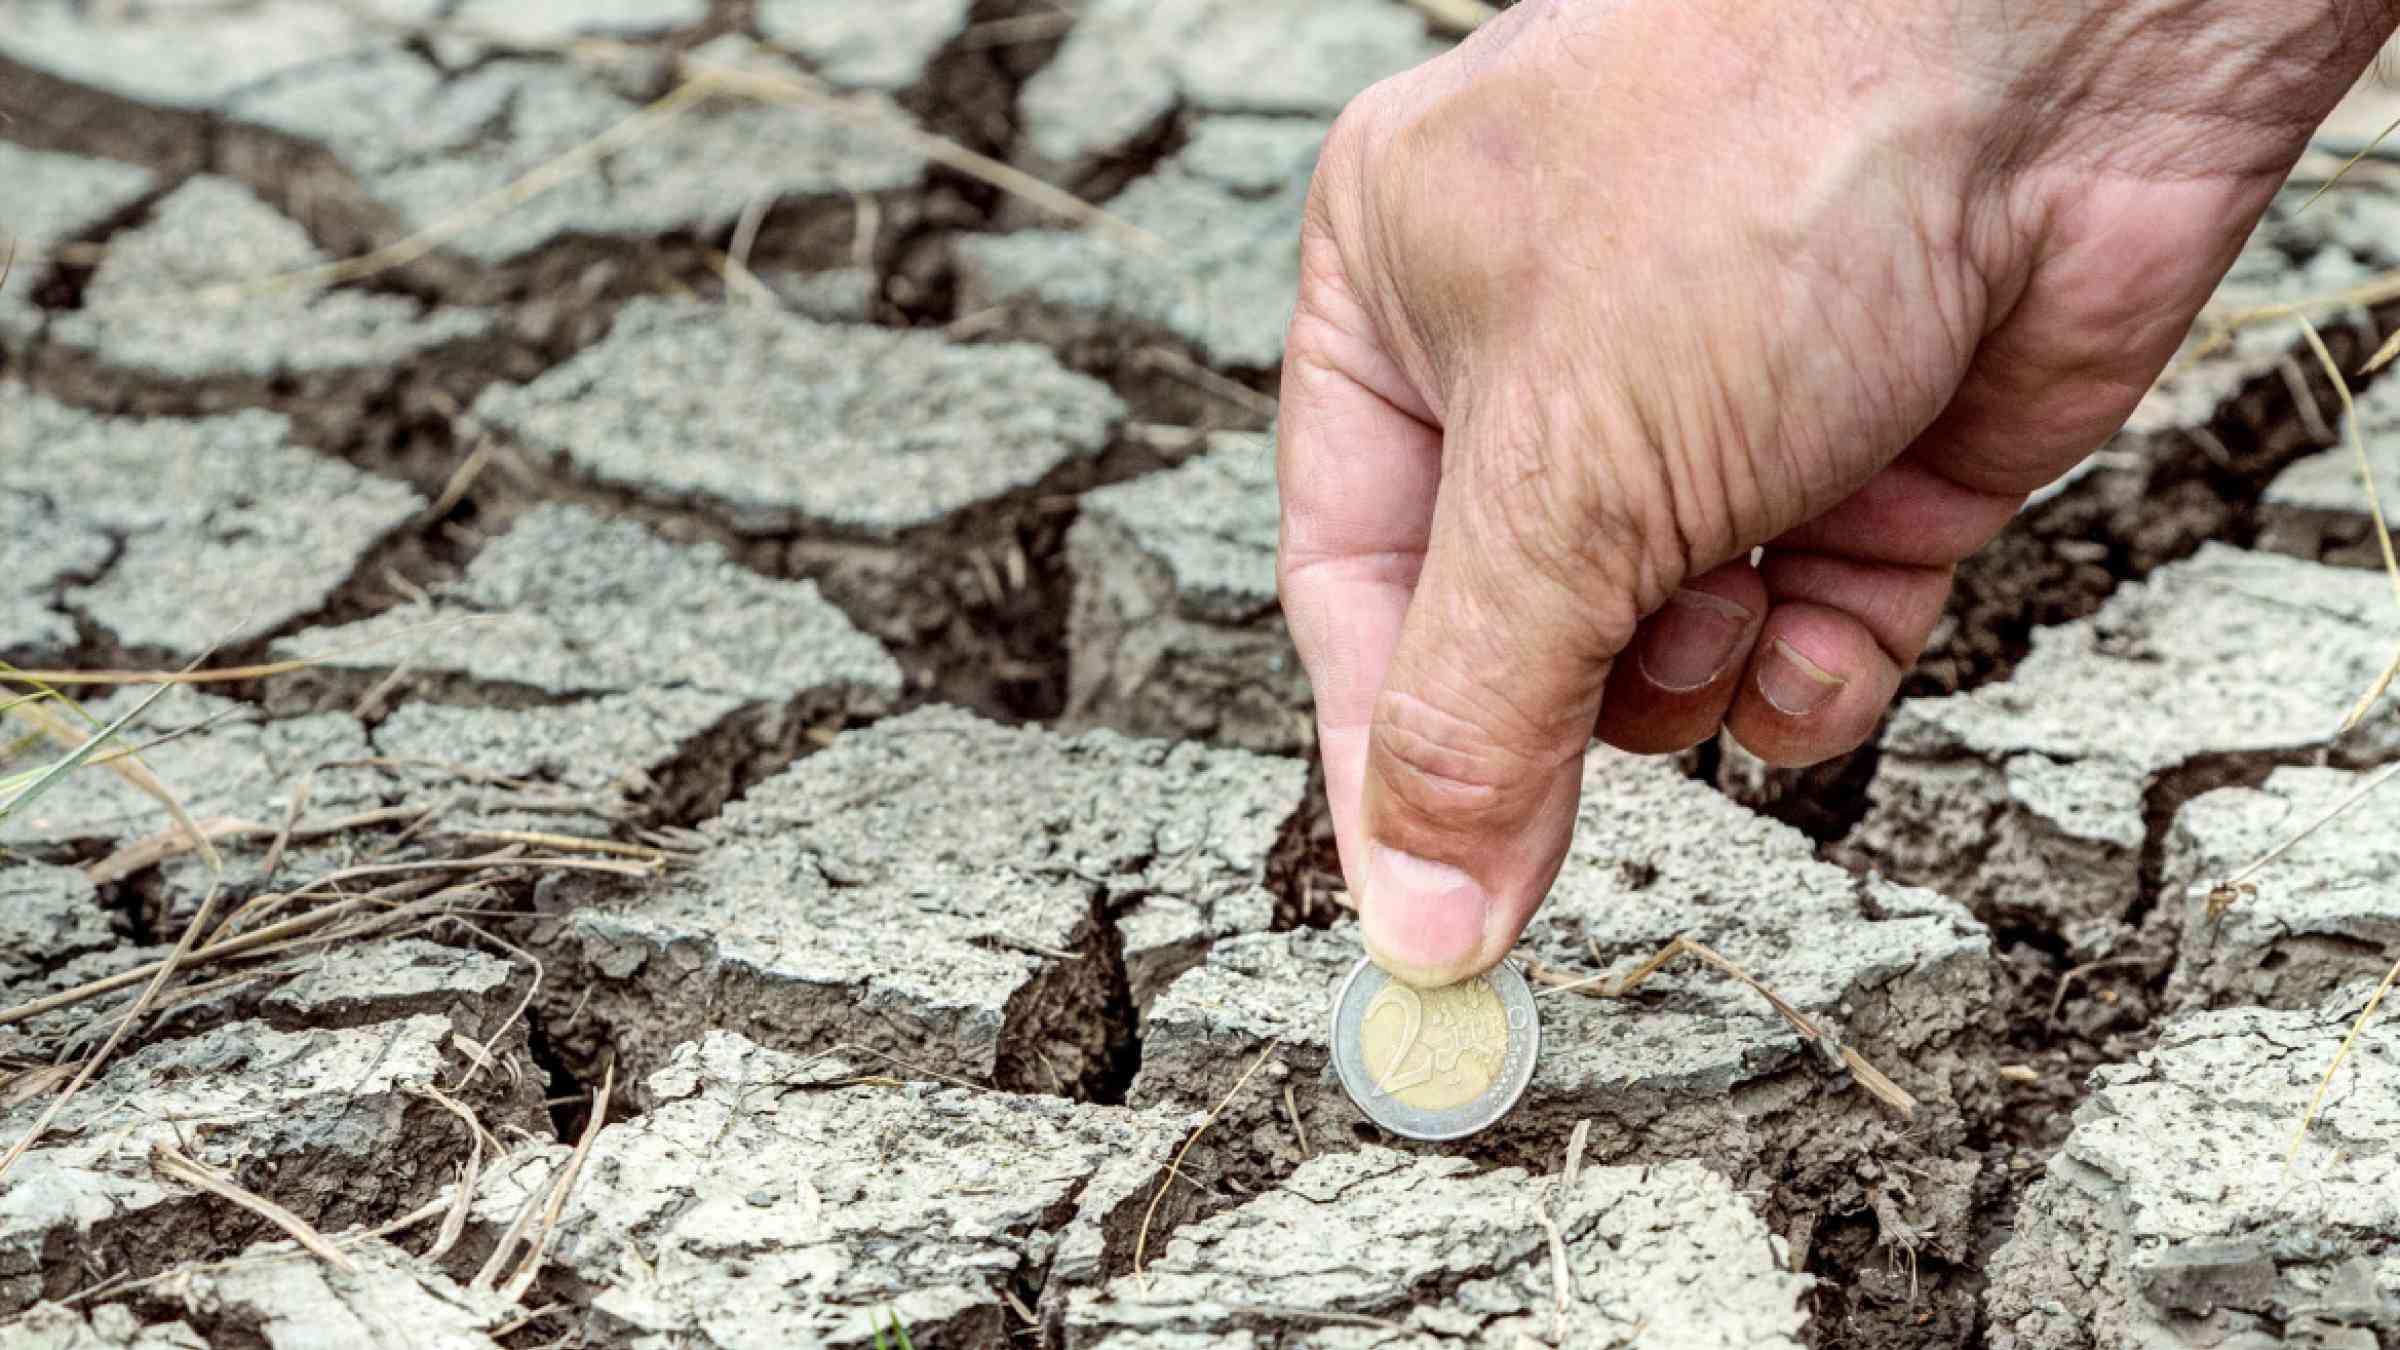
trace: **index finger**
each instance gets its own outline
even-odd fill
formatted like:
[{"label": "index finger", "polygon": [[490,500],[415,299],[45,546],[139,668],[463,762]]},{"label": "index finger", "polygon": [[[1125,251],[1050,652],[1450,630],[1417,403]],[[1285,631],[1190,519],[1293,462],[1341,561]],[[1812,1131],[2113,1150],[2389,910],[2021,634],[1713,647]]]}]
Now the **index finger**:
[{"label": "index finger", "polygon": [[1440,478],[1441,433],[1341,279],[1331,243],[1320,237],[1303,243],[1303,286],[1283,369],[1278,446],[1281,511],[1279,588],[1288,627],[1311,682],[1328,795],[1344,872],[1355,893],[1365,867],[1360,806],[1372,714],[1423,562]]}]

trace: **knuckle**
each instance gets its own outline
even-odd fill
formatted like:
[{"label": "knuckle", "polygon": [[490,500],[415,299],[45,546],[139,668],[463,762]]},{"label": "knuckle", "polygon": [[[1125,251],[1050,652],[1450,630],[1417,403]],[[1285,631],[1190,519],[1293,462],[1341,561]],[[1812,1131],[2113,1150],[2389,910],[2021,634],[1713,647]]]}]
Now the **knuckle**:
[{"label": "knuckle", "polygon": [[1394,100],[1394,76],[1380,82],[1355,95],[1336,116],[1321,143],[1310,195],[1312,212],[1321,199],[1340,197],[1339,189],[1358,182],[1372,148],[1379,139]]},{"label": "knuckle", "polygon": [[1523,597],[1545,619],[1564,614],[1585,627],[1575,636],[1591,649],[1612,654],[1630,641],[1639,618],[1663,602],[1685,572],[1657,455],[1645,441],[1608,434],[1589,404],[1549,409],[1530,399],[1518,399],[1518,406],[1500,411],[1492,433],[1479,440],[1487,462],[1470,466],[1470,527],[1485,540],[1481,549],[1493,587],[1504,595],[1530,585],[1548,593]]}]

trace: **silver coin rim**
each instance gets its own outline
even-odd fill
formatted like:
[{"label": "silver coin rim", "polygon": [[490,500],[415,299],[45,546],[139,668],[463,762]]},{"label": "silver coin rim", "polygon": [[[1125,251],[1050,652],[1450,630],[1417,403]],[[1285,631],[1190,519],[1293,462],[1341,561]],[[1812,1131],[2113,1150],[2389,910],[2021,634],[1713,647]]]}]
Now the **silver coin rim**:
[{"label": "silver coin rim", "polygon": [[1529,1014],[1526,1052],[1518,1071],[1469,1103],[1419,1115],[1441,1122],[1458,1115],[1464,1123],[1414,1126],[1394,1121],[1366,1104],[1373,1085],[1359,1081],[1365,1065],[1341,1043],[1342,1012],[1362,976],[1375,965],[1370,957],[1362,957],[1338,986],[1332,1002],[1329,1025],[1330,1056],[1338,1078],[1356,1110],[1379,1127],[1404,1138],[1428,1142],[1444,1142],[1471,1136],[1491,1127],[1510,1113],[1529,1085],[1540,1051],[1541,1025],[1538,1003],[1514,961],[1505,961],[1489,973],[1498,985],[1504,977],[1507,986],[1494,988],[1504,1007],[1520,996]]}]

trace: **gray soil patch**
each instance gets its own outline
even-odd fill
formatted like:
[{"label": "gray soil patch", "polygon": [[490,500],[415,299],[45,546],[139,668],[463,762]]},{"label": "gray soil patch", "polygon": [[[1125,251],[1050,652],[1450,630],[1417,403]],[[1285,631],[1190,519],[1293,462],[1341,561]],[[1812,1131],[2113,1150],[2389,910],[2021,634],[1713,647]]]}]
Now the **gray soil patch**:
[{"label": "gray soil patch", "polygon": [[973,6],[970,0],[905,0],[866,9],[844,0],[756,0],[753,19],[761,36],[769,43],[805,61],[813,71],[831,83],[848,88],[877,90],[897,94],[925,80],[938,54],[966,28]]},{"label": "gray soil patch", "polygon": [[[1158,343],[1222,371],[1271,372],[1279,364],[1299,281],[1298,233],[1303,204],[1327,122],[1221,115],[1195,120],[1183,148],[1104,203],[1108,212],[1160,240],[1153,249],[1085,232],[1042,230],[963,237],[956,245],[962,314],[998,313],[1001,330],[1051,344],[1082,368],[1111,372],[1121,385],[1141,380],[1138,356]],[[1145,404],[1174,403],[1153,393]]]},{"label": "gray soil patch", "polygon": [[1052,61],[1020,92],[1016,120],[1021,132],[1016,157],[1069,181],[1132,149],[1175,112],[1305,115],[1327,120],[1367,85],[1435,56],[1445,45],[1427,35],[1424,18],[1405,6],[1374,0],[1102,0],[1088,9]]},{"label": "gray soil patch", "polygon": [[[300,0],[270,0],[198,19],[187,6],[159,3],[97,9],[74,0],[29,0],[13,7],[6,33],[0,35],[0,113],[7,114],[9,138],[33,146],[125,159],[180,174],[206,167],[209,114],[223,111],[241,92],[308,65],[389,44],[389,32],[348,9]],[[439,7],[433,0],[379,0],[373,12],[404,22],[430,18]]]},{"label": "gray soil patch", "polygon": [[535,940],[562,973],[545,998],[550,1034],[582,1064],[612,1048],[635,1073],[658,1065],[673,1045],[719,1026],[806,1051],[853,1045],[896,1058],[912,1074],[1103,1098],[1122,1092],[1133,1012],[1224,935],[1266,929],[1274,914],[1268,862],[1301,800],[1306,768],[1299,762],[1096,734],[1073,739],[991,725],[958,711],[929,709],[856,730],[755,789],[702,829],[707,845],[695,863],[651,884],[561,884],[546,890]]},{"label": "gray soil patch", "polygon": [[2091,619],[2039,632],[2012,680],[1951,698],[1907,700],[1895,714],[1871,791],[1873,807],[1847,846],[1898,876],[1944,889],[1995,922],[2022,922],[2059,933],[2079,956],[2103,956],[2141,916],[2152,829],[2194,792],[2319,755],[2351,765],[2379,762],[2400,747],[2400,723],[2386,706],[2331,746],[2326,734],[2390,662],[2391,589],[2381,576],[2211,545],[2119,592]]},{"label": "gray soil patch", "polygon": [[[325,1229],[375,1223],[423,1202],[451,1180],[464,1143],[457,1118],[422,1094],[429,1086],[454,1089],[492,1125],[532,1123],[535,1100],[497,1070],[466,1083],[471,1061],[453,1042],[499,1029],[522,995],[522,979],[444,982],[447,1011],[405,1011],[426,1001],[428,981],[383,969],[388,961],[421,968],[424,954],[393,947],[352,957],[353,982],[328,969],[277,991],[281,1012],[306,1028],[287,1032],[261,1021],[236,1021],[152,1043],[123,1056],[71,1102],[45,1137],[11,1170],[8,1205],[0,1208],[0,1310],[18,1312],[41,1298],[57,1299],[111,1274],[137,1278],[183,1261],[224,1256],[273,1231],[262,1218],[156,1171],[152,1150],[170,1147]],[[15,1142],[49,1100],[38,1094],[0,1113],[0,1136]],[[489,1053],[512,1054],[505,1041]]]},{"label": "gray soil patch", "polygon": [[42,298],[59,290],[66,279],[89,271],[89,262],[73,253],[74,246],[94,244],[157,190],[158,177],[135,166],[76,156],[38,152],[0,141],[0,177],[12,184],[8,200],[0,206],[0,227],[13,251],[5,277],[0,279],[0,354],[15,359],[37,338],[44,321]]},{"label": "gray soil patch", "polygon": [[1463,1158],[1415,1157],[1373,1147],[1318,1155],[1255,1200],[1177,1230],[1140,1272],[1073,1295],[1064,1315],[1063,1345],[1111,1350],[1190,1350],[1215,1345],[1407,1346],[1415,1350],[1528,1343],[1593,1350],[1629,1343],[1693,1350],[1711,1347],[1797,1350],[1803,1340],[1809,1278],[1788,1269],[1789,1248],[1722,1177],[1691,1161],[1656,1167],[1591,1167],[1572,1178],[1534,1176],[1515,1168],[1481,1172]]},{"label": "gray soil patch", "polygon": [[578,507],[554,505],[529,510],[479,552],[459,576],[416,605],[278,642],[278,656],[318,655],[325,664],[273,682],[263,691],[270,707],[283,711],[352,707],[380,687],[389,713],[375,733],[385,754],[449,767],[453,778],[533,780],[535,788],[586,801],[580,809],[688,825],[811,745],[811,734],[889,710],[898,694],[900,675],[889,657],[804,582],[770,580],[735,566],[712,544],[674,545],[630,521],[604,519]]},{"label": "gray soil patch", "polygon": [[2380,977],[2400,956],[2400,899],[2392,880],[2400,866],[2400,797],[2370,790],[2352,809],[2281,854],[2240,888],[2219,891],[2251,864],[2369,788],[2375,775],[2325,768],[2278,767],[2257,787],[2229,787],[2197,797],[2176,814],[2165,848],[2158,905],[2149,921],[2176,939],[2178,959],[2166,988],[2170,1004],[2180,1010],[2248,1004],[2278,1008],[2314,1007],[2348,984]]},{"label": "gray soil patch", "polygon": [[511,354],[522,370],[531,353],[510,350],[489,310],[426,307],[411,297],[289,283],[329,262],[298,227],[230,180],[201,175],[184,183],[151,207],[142,223],[112,235],[72,309],[54,315],[29,361],[29,379],[47,394],[107,412],[189,416],[264,407],[292,416],[299,437],[322,448],[348,449],[378,426],[455,404],[510,368]]},{"label": "gray soil patch", "polygon": [[[907,228],[926,167],[907,142],[808,106],[774,102],[730,90],[615,132],[676,83],[667,67],[655,62],[577,64],[549,57],[503,56],[449,74],[396,45],[344,62],[322,63],[228,99],[217,168],[257,187],[338,253],[360,253],[433,230],[441,247],[400,270],[409,283],[468,304],[509,297],[532,301],[520,318],[571,350],[605,312],[595,302],[712,274],[704,248],[724,245],[754,202],[768,205],[750,255],[754,264],[813,269],[841,265],[859,255],[862,223],[873,222],[866,253]],[[461,213],[604,134],[611,137],[597,164],[502,212]],[[736,36],[697,48],[693,59],[778,79],[793,69]]]},{"label": "gray soil patch", "polygon": [[0,503],[0,510],[31,515],[42,530],[108,540],[112,556],[94,569],[88,542],[74,546],[58,579],[95,572],[54,592],[61,617],[88,625],[112,664],[185,663],[210,650],[238,650],[317,612],[335,599],[357,568],[392,539],[425,504],[411,491],[296,447],[287,420],[264,411],[193,420],[100,417],[13,388],[0,393]]},{"label": "gray soil patch", "polygon": [[1175,469],[1086,494],[1066,542],[1066,560],[1075,582],[1069,629],[1071,672],[1066,724],[1112,726],[1136,735],[1197,739],[1268,752],[1302,752],[1314,745],[1313,701],[1277,604],[1275,564],[1278,524],[1272,437],[1224,432],[1210,440],[1208,452]]},{"label": "gray soil patch", "polygon": [[[1032,1331],[1023,1315],[1128,1267],[1143,1211],[1190,1119],[926,1082],[898,1083],[872,1058],[785,1054],[721,1031],[678,1048],[641,1093],[651,1109],[598,1135],[583,1181],[563,1211],[548,1286],[573,1304],[572,1321],[590,1344],[874,1346],[896,1320],[918,1345],[999,1345]],[[511,1215],[525,1193],[502,1183],[479,1207],[487,1228]]]},{"label": "gray soil patch", "polygon": [[998,713],[1055,709],[1062,683],[1053,660],[1063,606],[1053,559],[1077,490],[1137,466],[1116,443],[1123,406],[1107,388],[1028,345],[960,346],[922,334],[695,303],[638,301],[626,307],[606,340],[527,385],[492,389],[475,405],[474,420],[563,492],[638,514],[667,532],[712,538],[762,573],[810,578],[862,628],[893,645],[916,686]]},{"label": "gray soil patch", "polygon": [[2239,1009],[2195,1014],[2167,1024],[2155,1049],[2126,1065],[2100,1070],[2064,1147],[2022,1202],[2012,1240],[1994,1255],[1987,1304],[1992,1350],[2121,1350],[2169,1344],[2373,1346],[2400,1334],[2400,1289],[2395,1289],[2391,1252],[2400,1235],[2390,1143],[2400,1129],[2400,1065],[2390,1024],[2371,1026],[2296,1156],[2284,1157],[2317,1079],[2363,999],[2361,989],[2312,1010]]},{"label": "gray soil patch", "polygon": [[468,1288],[415,1260],[400,1248],[377,1239],[354,1239],[343,1248],[356,1270],[337,1273],[287,1240],[263,1243],[152,1288],[143,1299],[92,1306],[88,1313],[58,1304],[39,1305],[0,1333],[0,1345],[10,1350],[203,1350],[211,1346],[240,1345],[286,1350],[339,1346],[363,1350],[499,1350],[491,1334],[520,1319],[523,1311],[496,1291]]}]

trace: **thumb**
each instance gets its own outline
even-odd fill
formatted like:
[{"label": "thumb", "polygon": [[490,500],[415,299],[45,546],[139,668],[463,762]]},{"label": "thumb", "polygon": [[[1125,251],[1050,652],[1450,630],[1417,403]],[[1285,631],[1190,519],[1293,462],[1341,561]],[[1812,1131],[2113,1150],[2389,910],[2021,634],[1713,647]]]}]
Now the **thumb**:
[{"label": "thumb", "polygon": [[1444,438],[1443,471],[1423,567],[1373,710],[1360,778],[1364,873],[1358,898],[1364,943],[1378,963],[1402,980],[1425,986],[1451,983],[1490,968],[1506,955],[1548,891],[1567,851],[1578,805],[1583,764],[1613,661],[1633,637],[1640,616],[1677,584],[1679,569],[1648,560],[1642,540],[1659,538],[1627,503],[1660,500],[1653,484],[1596,484],[1608,456],[1521,452],[1455,424]]}]

